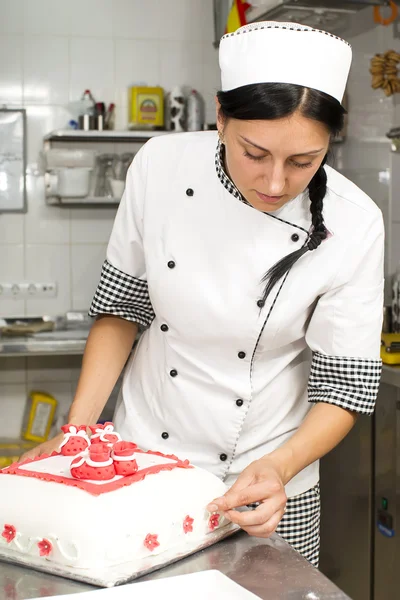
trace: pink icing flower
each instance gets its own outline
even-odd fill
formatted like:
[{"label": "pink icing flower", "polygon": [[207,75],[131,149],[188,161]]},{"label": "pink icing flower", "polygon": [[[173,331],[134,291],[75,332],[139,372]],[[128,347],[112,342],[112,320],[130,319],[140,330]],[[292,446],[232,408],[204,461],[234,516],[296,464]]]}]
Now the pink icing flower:
[{"label": "pink icing flower", "polygon": [[184,531],[185,534],[193,531],[193,525],[194,519],[187,515],[183,523],[183,527]]},{"label": "pink icing flower", "polygon": [[51,553],[52,549],[52,545],[50,541],[46,539],[41,539],[43,540],[39,541],[37,545],[38,545],[40,556],[47,556]]},{"label": "pink icing flower", "polygon": [[9,543],[16,537],[16,529],[13,525],[5,524],[4,529],[2,533],[2,537]]},{"label": "pink icing flower", "polygon": [[144,542],[145,547],[149,550],[152,551],[157,548],[160,544],[158,541],[158,536],[154,534],[148,534],[145,539]]},{"label": "pink icing flower", "polygon": [[216,514],[211,515],[209,521],[209,529],[212,531],[218,527],[219,526],[219,522],[220,516],[217,512]]}]

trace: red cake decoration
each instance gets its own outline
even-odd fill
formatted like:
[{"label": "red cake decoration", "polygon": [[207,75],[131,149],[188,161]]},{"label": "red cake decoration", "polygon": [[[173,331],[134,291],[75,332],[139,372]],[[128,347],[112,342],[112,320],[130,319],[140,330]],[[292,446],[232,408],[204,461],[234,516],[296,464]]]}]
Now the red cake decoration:
[{"label": "red cake decoration", "polygon": [[16,536],[16,528],[12,525],[8,524],[4,524],[4,529],[2,533],[2,537],[8,542],[6,543],[11,543],[12,541]]},{"label": "red cake decoration", "polygon": [[41,539],[43,540],[39,541],[37,545],[39,549],[40,556],[46,557],[47,556],[51,553],[52,549],[52,545],[50,541],[46,539]]},{"label": "red cake decoration", "polygon": [[209,524],[209,528],[212,532],[213,531],[219,526],[219,523],[220,515],[217,513],[210,515]]},{"label": "red cake decoration", "polygon": [[187,515],[183,523],[183,529],[185,534],[192,532],[193,532],[193,525],[194,519]]},{"label": "red cake decoration", "polygon": [[90,441],[86,431],[87,429],[85,425],[75,426],[77,425],[68,424],[61,427],[61,429],[64,433],[64,439],[60,446],[60,453],[65,456],[75,456],[89,447]]},{"label": "red cake decoration", "polygon": [[134,458],[135,451],[137,450],[137,445],[131,442],[117,441],[113,446],[111,455],[114,462],[115,471],[117,475],[126,476],[132,475],[138,471],[138,466],[137,462]]},{"label": "red cake decoration", "polygon": [[108,444],[101,442],[90,445],[88,449],[76,456],[71,463],[70,471],[72,476],[78,479],[83,479],[87,480],[100,481],[109,480],[114,478],[116,474],[113,460],[111,457],[111,449]]},{"label": "red cake decoration", "polygon": [[145,547],[149,550],[152,551],[157,548],[160,544],[158,541],[158,535],[154,534],[148,534],[145,539],[144,542]]},{"label": "red cake decoration", "polygon": [[103,424],[97,424],[94,426],[89,426],[92,433],[91,439],[91,443],[93,444],[101,442],[104,442],[113,444],[121,440],[121,435],[114,431],[114,426],[112,422],[107,422]]},{"label": "red cake decoration", "polygon": [[[0,474],[16,475],[34,478],[44,481],[50,481],[78,488],[96,496],[116,490],[142,480],[149,475],[157,474],[162,471],[170,471],[176,468],[187,469],[193,468],[187,460],[180,460],[177,456],[149,450],[145,451],[139,448],[134,443],[121,440],[112,423],[108,422],[103,425],[89,427],[94,433],[91,439],[87,438],[86,426],[66,425],[62,427],[66,439],[62,445],[61,452],[54,452],[49,455],[43,455],[30,459],[26,459],[20,463],[15,463],[1,470]],[[61,471],[57,474],[47,472],[46,468],[40,471],[40,462],[54,457],[65,456],[72,456],[72,440],[77,437],[82,441],[88,440],[88,446],[78,454],[74,454],[66,474]],[[141,455],[147,455],[167,459],[171,462],[164,462],[139,469],[137,458]],[[26,467],[32,463],[37,464],[37,470],[31,470]]]}]

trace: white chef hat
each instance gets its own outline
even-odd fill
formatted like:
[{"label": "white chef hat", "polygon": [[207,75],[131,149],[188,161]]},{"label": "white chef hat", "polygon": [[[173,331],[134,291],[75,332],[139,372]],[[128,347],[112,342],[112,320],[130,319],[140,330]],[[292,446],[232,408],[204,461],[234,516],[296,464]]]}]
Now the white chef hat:
[{"label": "white chef hat", "polygon": [[273,22],[254,23],[240,28],[235,32],[223,36],[220,43],[219,57],[221,72],[222,91],[226,91],[250,84],[265,83],[290,83],[322,91],[342,102],[352,61],[352,52],[350,44],[330,33],[295,23]]}]

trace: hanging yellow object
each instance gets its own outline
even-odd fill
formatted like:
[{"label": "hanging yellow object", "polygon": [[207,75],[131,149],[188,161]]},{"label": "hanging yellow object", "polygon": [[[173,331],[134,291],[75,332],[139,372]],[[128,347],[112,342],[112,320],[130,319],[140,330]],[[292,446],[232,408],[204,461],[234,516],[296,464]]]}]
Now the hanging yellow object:
[{"label": "hanging yellow object", "polygon": [[251,6],[246,0],[233,0],[232,6],[228,16],[226,28],[225,33],[231,33],[235,31],[242,26],[247,25],[246,12]]}]

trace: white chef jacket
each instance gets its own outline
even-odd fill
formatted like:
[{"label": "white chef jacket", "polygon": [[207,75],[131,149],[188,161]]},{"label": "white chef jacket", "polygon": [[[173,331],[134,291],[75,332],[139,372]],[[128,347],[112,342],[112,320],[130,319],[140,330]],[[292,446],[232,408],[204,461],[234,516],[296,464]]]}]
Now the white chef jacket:
[{"label": "white chef jacket", "polygon": [[[129,169],[125,191],[115,220],[100,281],[89,314],[113,314],[148,326],[127,365],[114,421],[123,438],[135,441],[139,446],[175,454],[213,472],[230,485],[248,464],[284,444],[300,426],[314,402],[323,401],[365,414],[372,414],[382,367],[379,356],[383,301],[383,263],[384,231],[381,211],[367,195],[332,168],[325,167],[329,182],[323,213],[329,236],[316,251],[308,252],[297,262],[283,282],[277,284],[262,308],[258,304],[263,292],[262,276],[280,259],[304,245],[311,229],[310,200],[306,191],[283,207],[278,214],[260,212],[238,198],[239,193],[224,171],[218,157],[216,132],[196,132],[155,137],[141,148]],[[318,461],[300,472],[285,488],[289,498],[302,493],[318,483]]]}]

